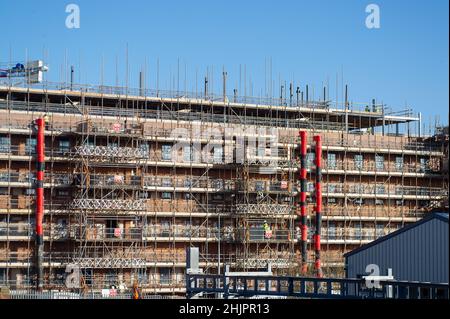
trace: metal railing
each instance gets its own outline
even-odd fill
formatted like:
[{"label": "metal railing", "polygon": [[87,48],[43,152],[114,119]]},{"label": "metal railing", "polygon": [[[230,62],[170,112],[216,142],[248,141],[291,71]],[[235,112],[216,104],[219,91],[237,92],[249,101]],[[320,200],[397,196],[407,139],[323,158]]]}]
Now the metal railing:
[{"label": "metal railing", "polygon": [[[0,199],[0,209],[34,209],[35,197],[33,196],[29,196],[23,195],[16,198],[6,195]],[[68,201],[61,199],[47,199],[44,204],[44,209],[49,210],[55,213],[59,211],[65,211],[68,207]]]},{"label": "metal railing", "polygon": [[354,217],[390,217],[403,218],[401,217],[421,218],[425,216],[426,212],[414,209],[411,209],[403,207],[388,207],[390,208],[382,207],[376,207],[371,209],[362,207],[338,207],[325,206],[322,212],[324,216]]},{"label": "metal railing", "polygon": [[[209,93],[205,95],[199,92],[147,89],[100,85],[80,84],[73,84],[58,82],[50,82],[46,81],[41,83],[30,86],[19,83],[13,87],[19,87],[35,89],[63,91],[67,93],[73,92],[92,93],[111,95],[122,95],[132,97],[140,97],[168,99],[173,99],[183,101],[195,102],[199,103],[203,101],[204,103],[213,101],[224,102],[224,94],[219,94]],[[262,106],[306,107],[319,109],[328,108],[330,102],[320,101],[308,101],[308,104],[302,102],[297,105],[297,100],[277,97],[262,97],[246,96],[226,95],[225,98],[226,103],[251,104]],[[368,105],[364,103],[354,103],[355,106]]]},{"label": "metal railing", "polygon": [[204,294],[221,293],[226,300],[229,296],[240,297],[265,296],[284,296],[302,298],[337,299],[449,299],[449,285],[429,283],[398,281],[379,281],[377,286],[369,288],[366,284],[366,280],[362,279],[320,278],[297,277],[263,276],[190,274],[186,274],[186,292],[188,299],[200,293]]},{"label": "metal railing", "polygon": [[[30,299],[34,300],[51,299],[90,299],[88,300],[97,299],[117,299],[121,300],[126,299],[133,299],[132,293],[124,293],[111,290],[108,291],[108,294],[99,292],[90,292],[81,294],[72,292],[60,291],[37,292],[29,291],[19,291],[12,290],[5,298],[14,299]],[[181,299],[185,297],[173,295],[161,295],[149,293],[140,293],[140,299]]]},{"label": "metal railing", "polygon": [[240,241],[257,242],[287,242],[294,238],[294,232],[288,229],[275,229],[265,230],[260,227],[250,227],[246,229],[242,228],[236,229],[236,240]]},{"label": "metal railing", "polygon": [[[32,172],[28,173],[12,172],[0,172],[0,182],[13,183],[23,183],[32,184],[36,182],[36,173]],[[49,183],[57,185],[68,185],[72,183],[72,175],[69,173],[52,173],[54,172],[48,173],[44,175],[44,183]]]},{"label": "metal railing", "polygon": [[422,196],[437,197],[446,196],[447,190],[441,188],[435,187],[404,186],[394,185],[390,185],[378,184],[374,185],[368,184],[359,184],[359,183],[343,185],[343,184],[328,183],[323,185],[323,191],[325,196],[332,194],[342,193],[358,195],[357,194],[373,195],[398,196],[406,195],[413,196]]},{"label": "metal railing", "polygon": [[412,164],[406,164],[400,165],[393,163],[395,162],[383,163],[382,165],[378,165],[374,162],[364,162],[360,163],[349,160],[344,162],[340,161],[332,162],[325,159],[323,162],[323,169],[330,170],[342,170],[346,171],[373,172],[414,173],[430,173],[435,172],[429,164],[421,165],[420,163]]},{"label": "metal railing", "polygon": [[[194,112],[180,113],[182,112],[142,109],[130,109],[111,107],[81,106],[91,115],[130,117],[134,117],[164,120],[178,120],[190,122],[195,121],[201,121],[207,123],[219,123],[240,124],[269,127],[303,128],[308,129],[313,128],[325,130],[343,130],[345,125],[341,123],[322,121],[300,121],[296,119],[266,118],[249,116],[241,117],[236,115],[210,114],[198,112]],[[51,110],[53,113],[74,114],[80,114],[80,110],[72,105],[63,105],[55,103],[23,102],[15,101],[9,105],[5,102],[0,102],[0,109],[9,109],[37,112],[47,112]]]},{"label": "metal railing", "polygon": [[[0,145],[0,154],[6,154],[16,156],[36,156],[36,149],[34,145],[27,146],[26,144],[21,146],[17,145]],[[56,157],[68,157],[70,153],[70,149],[60,149],[52,147],[47,146],[44,151],[44,155],[51,158]]]}]

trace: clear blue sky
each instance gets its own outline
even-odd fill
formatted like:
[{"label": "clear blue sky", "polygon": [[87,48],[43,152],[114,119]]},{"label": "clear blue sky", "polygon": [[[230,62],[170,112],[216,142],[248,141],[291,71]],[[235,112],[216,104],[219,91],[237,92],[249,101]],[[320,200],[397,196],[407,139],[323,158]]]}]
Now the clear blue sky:
[{"label": "clear blue sky", "polygon": [[[51,68],[46,79],[59,82],[67,51],[67,65],[73,64],[76,69],[76,82],[100,84],[102,59],[104,64],[104,84],[114,85],[116,80],[116,56],[119,64],[119,85],[125,85],[125,52],[128,43],[130,86],[138,87],[138,71],[147,62],[147,86],[156,88],[156,60],[160,60],[160,89],[177,88],[177,65],[180,65],[179,89],[184,89],[184,72],[186,64],[187,90],[196,90],[196,73],[198,89],[202,88],[202,80],[208,68],[216,92],[220,93],[222,66],[229,74],[228,89],[239,88],[239,70],[241,65],[241,94],[244,89],[244,67],[247,74],[247,94],[263,95],[268,91],[268,61],[272,59],[272,78],[275,86],[274,95],[279,95],[279,79],[298,82],[303,88],[306,83],[313,87],[317,98],[323,84],[330,82],[330,99],[336,100],[336,76],[349,84],[350,99],[355,102],[366,102],[374,98],[396,109],[402,109],[406,104],[423,113],[426,121],[439,115],[441,122],[448,123],[449,87],[449,4],[447,0],[420,1],[394,0],[266,1],[133,1],[97,1],[93,0],[51,1],[0,1],[2,20],[2,38],[0,46],[0,62],[15,60],[45,58]],[[79,5],[81,13],[81,29],[66,29],[65,24],[67,14],[65,8],[70,2]],[[366,29],[366,7],[370,3],[378,4],[381,11],[381,29]],[[339,83],[338,99],[342,100],[342,90]]]}]

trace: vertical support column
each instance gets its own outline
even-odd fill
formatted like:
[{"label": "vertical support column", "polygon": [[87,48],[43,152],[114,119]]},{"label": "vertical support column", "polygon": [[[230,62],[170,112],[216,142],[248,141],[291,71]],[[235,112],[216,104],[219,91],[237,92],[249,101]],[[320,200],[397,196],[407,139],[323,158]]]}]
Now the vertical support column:
[{"label": "vertical support column", "polygon": [[316,216],[315,220],[316,228],[314,237],[315,251],[315,269],[317,277],[321,278],[323,276],[321,266],[320,253],[321,249],[321,245],[320,241],[321,237],[321,217],[322,203],[321,180],[321,167],[322,147],[321,136],[319,135],[314,136],[315,146],[316,175],[315,190],[316,207],[315,208]]},{"label": "vertical support column", "polygon": [[36,163],[36,168],[37,172],[36,177],[36,212],[35,216],[36,234],[35,238],[36,242],[36,261],[37,283],[37,290],[42,292],[43,286],[43,251],[44,247],[43,238],[43,225],[44,203],[44,187],[43,189],[45,164],[44,151],[44,142],[45,118],[38,118],[36,121],[37,128]]},{"label": "vertical support column", "polygon": [[223,102],[226,103],[227,103],[226,89],[227,73],[228,72],[223,71]]},{"label": "vertical support column", "polygon": [[[145,84],[144,78],[144,74],[141,70],[139,73],[139,96],[144,96],[144,85],[145,87],[144,82]],[[176,93],[179,94],[179,92]]]},{"label": "vertical support column", "polygon": [[299,174],[300,186],[299,198],[300,214],[301,245],[302,267],[301,273],[304,274],[307,272],[307,236],[306,213],[306,178],[307,174],[306,169],[306,163],[307,141],[307,135],[306,131],[299,131],[300,139],[300,176]]},{"label": "vertical support column", "polygon": [[418,137],[421,137],[422,133],[421,135],[422,131],[422,115],[420,111],[418,114],[419,121],[418,119]]},{"label": "vertical support column", "polygon": [[349,86],[345,85],[345,103],[344,107],[345,115],[345,131],[347,134],[349,130],[348,115],[348,109],[349,105],[348,100],[348,87]]}]

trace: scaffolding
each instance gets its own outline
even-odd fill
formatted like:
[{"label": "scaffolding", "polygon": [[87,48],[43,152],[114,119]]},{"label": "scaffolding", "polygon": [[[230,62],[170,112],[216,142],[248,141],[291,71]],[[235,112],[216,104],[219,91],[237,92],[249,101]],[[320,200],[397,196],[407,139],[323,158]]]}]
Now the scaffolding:
[{"label": "scaffolding", "polygon": [[[416,220],[440,206],[448,195],[448,178],[443,172],[448,154],[448,138],[423,137],[388,132],[391,125],[406,125],[415,120],[410,111],[400,114],[388,114],[376,104],[371,111],[359,110],[345,102],[346,108],[332,108],[332,102],[298,99],[271,99],[190,94],[145,90],[135,91],[122,88],[83,86],[74,85],[70,91],[64,84],[47,83],[29,87],[0,87],[0,113],[5,116],[0,131],[0,282],[14,289],[32,289],[35,285],[33,250],[35,167],[34,140],[37,131],[30,124],[38,117],[48,116],[45,139],[44,218],[44,290],[56,289],[65,290],[66,265],[75,265],[81,269],[81,292],[90,293],[113,287],[127,291],[136,283],[147,293],[182,294],[184,285],[185,249],[191,246],[200,247],[200,265],[206,273],[222,274],[225,264],[236,270],[261,270],[270,264],[275,274],[300,275],[302,266],[299,221],[296,211],[300,188],[299,171],[300,165],[299,130],[308,131],[306,163],[307,255],[308,271],[312,271],[314,260],[314,233],[316,229],[313,210],[314,181],[316,177],[312,135],[320,135],[322,140],[322,197],[321,263],[325,277],[343,275],[343,253]],[[382,132],[368,129],[382,125]]]},{"label": "scaffolding", "polygon": [[[146,220],[141,213],[145,211],[145,202],[142,198],[142,177],[147,169],[140,163],[148,157],[147,144],[142,140],[143,134],[142,125],[138,122],[122,124],[119,118],[117,122],[98,122],[94,124],[87,116],[83,121],[78,124],[72,153],[74,198],[70,204],[70,210],[74,224],[70,226],[74,231],[73,237],[75,245],[73,264],[80,268],[82,275],[83,289],[101,286],[104,281],[110,281],[111,286],[131,286],[134,281],[139,281],[147,269],[144,254],[146,242],[142,232],[146,225]],[[130,269],[130,282],[123,278],[117,270]],[[102,280],[101,284],[95,281]]]}]

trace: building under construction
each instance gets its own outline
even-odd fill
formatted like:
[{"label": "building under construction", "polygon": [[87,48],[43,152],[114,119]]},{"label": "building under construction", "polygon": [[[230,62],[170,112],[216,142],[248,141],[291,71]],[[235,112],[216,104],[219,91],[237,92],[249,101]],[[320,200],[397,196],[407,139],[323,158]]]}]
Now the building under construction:
[{"label": "building under construction", "polygon": [[[0,85],[0,285],[13,290],[52,290],[99,291],[113,287],[128,292],[136,283],[142,292],[162,294],[183,294],[185,290],[186,247],[199,247],[200,265],[204,273],[222,273],[226,265],[241,271],[266,269],[269,264],[275,273],[289,275],[344,276],[344,253],[417,220],[442,205],[448,194],[448,172],[443,171],[448,160],[448,131],[426,136],[421,131],[420,118],[409,110],[390,114],[385,107],[373,101],[359,108],[346,100],[340,104],[329,101],[327,95],[316,101],[309,99],[308,88],[294,90],[293,86],[278,98],[256,98],[210,94],[207,89],[201,93],[174,92],[99,86],[83,86],[44,82],[36,85]],[[67,286],[68,271],[80,270],[73,286]],[[410,128],[418,123],[419,133],[412,136]]]}]

